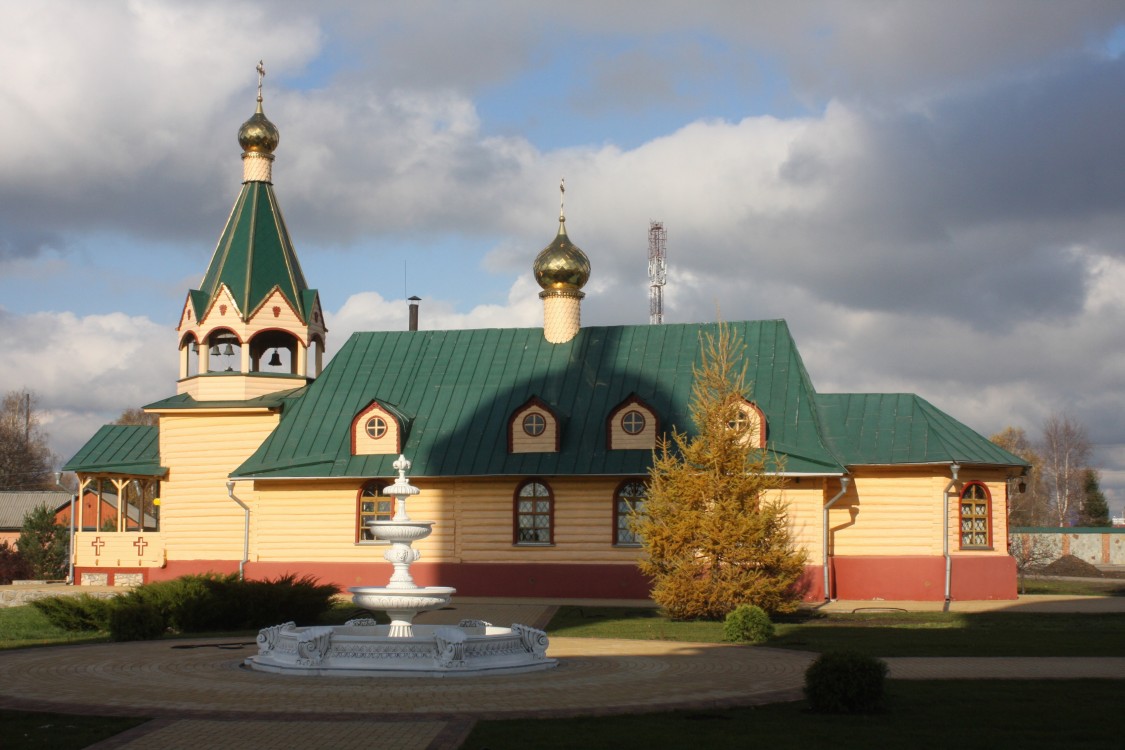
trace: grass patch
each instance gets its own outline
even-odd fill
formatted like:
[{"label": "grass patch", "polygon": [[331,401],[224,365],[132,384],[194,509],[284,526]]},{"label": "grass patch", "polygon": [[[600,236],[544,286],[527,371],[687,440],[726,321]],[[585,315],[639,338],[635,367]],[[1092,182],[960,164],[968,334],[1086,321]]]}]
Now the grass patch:
[{"label": "grass patch", "polygon": [[0,710],[0,735],[3,739],[3,747],[7,750],[80,750],[143,723],[149,719],[121,717],[106,717],[20,711]]},{"label": "grass patch", "polygon": [[961,656],[976,657],[999,656],[1125,656],[1125,614],[1027,613],[937,613],[833,614],[804,621],[778,624],[776,636],[764,645],[818,652],[833,650],[852,650],[874,656]]},{"label": "grass patch", "polygon": [[1021,577],[1019,583],[1020,594],[1040,595],[1112,596],[1116,597],[1125,596],[1125,580],[1115,579],[1072,581],[1060,580],[1047,577]]},{"label": "grass patch", "polygon": [[[1120,748],[1119,697],[1125,687],[1125,681],[1078,680],[1058,681],[888,681],[884,712],[862,716],[819,715],[808,712],[805,702],[719,710],[663,712],[658,714],[478,722],[462,749],[467,750],[513,750],[534,747],[538,750],[560,750],[578,747],[623,750],[679,747],[744,748],[750,744],[775,750],[830,747],[836,750],[867,750],[872,747],[946,748],[993,750],[999,747],[1017,747],[1023,750],[1057,750],[1061,737],[1068,748]],[[1066,705],[1066,710],[1044,710],[1051,706]]]},{"label": "grass patch", "polygon": [[647,608],[561,606],[546,629],[551,636],[568,637],[613,638],[637,640],[656,640],[716,643],[724,642],[723,625],[722,621],[674,621],[659,609]]},{"label": "grass patch", "polygon": [[25,605],[21,606],[0,608],[0,649],[7,649],[41,645],[57,645],[106,641],[108,637],[106,633],[69,631],[63,629],[51,623],[45,615],[33,607]]},{"label": "grass patch", "polygon": [[[1003,612],[986,613],[890,612],[852,614],[804,612],[775,620],[777,634],[763,645],[809,651],[852,650],[875,656],[1125,656],[1125,614],[1031,613]],[[709,621],[673,621],[658,609],[561,607],[548,626],[549,635],[563,637],[589,637],[723,643],[722,623]]]}]

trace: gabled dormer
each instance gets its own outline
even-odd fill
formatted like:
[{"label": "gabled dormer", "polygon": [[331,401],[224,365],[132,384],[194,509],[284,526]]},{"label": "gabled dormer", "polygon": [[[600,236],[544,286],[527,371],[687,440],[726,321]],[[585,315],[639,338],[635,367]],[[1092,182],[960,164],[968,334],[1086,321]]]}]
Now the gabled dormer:
[{"label": "gabled dormer", "polygon": [[511,414],[508,424],[508,445],[510,453],[559,453],[561,437],[561,427],[559,415],[539,397],[533,396]]},{"label": "gabled dormer", "polygon": [[350,427],[352,455],[397,455],[403,453],[403,446],[409,431],[410,420],[407,416],[392,406],[378,401],[373,401],[354,416]]},{"label": "gabled dormer", "polygon": [[272,178],[273,152],[279,141],[278,130],[263,114],[260,85],[257,111],[239,130],[244,173],[243,185],[199,288],[188,292],[180,317],[180,377],[178,391],[200,400],[246,399],[304,385],[321,372],[326,332],[318,294],[307,285],[273,189]]},{"label": "gabled dormer", "polygon": [[659,434],[659,421],[656,411],[635,393],[629,396],[610,412],[606,422],[607,445],[610,450],[637,449],[652,450],[656,448],[657,435]]}]

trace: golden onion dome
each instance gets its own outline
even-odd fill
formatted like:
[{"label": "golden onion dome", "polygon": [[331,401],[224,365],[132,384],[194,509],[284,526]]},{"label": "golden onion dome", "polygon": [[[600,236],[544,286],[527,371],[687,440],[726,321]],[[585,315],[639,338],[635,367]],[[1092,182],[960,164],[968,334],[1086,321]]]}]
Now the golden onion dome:
[{"label": "golden onion dome", "polygon": [[589,259],[581,249],[572,243],[566,233],[565,218],[560,216],[559,230],[555,239],[539,253],[534,262],[533,269],[537,283],[545,290],[579,290],[588,282],[591,268]]},{"label": "golden onion dome", "polygon": [[275,125],[267,119],[263,111],[260,97],[259,99],[256,112],[240,128],[238,134],[238,140],[244,152],[272,154],[279,144],[279,132]]}]

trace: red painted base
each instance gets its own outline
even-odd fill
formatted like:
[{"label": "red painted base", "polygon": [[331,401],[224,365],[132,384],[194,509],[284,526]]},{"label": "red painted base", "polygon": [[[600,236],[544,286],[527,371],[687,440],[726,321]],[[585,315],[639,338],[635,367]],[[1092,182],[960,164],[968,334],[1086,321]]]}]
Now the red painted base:
[{"label": "red painted base", "polygon": [[[411,566],[411,573],[419,586],[452,586],[463,596],[619,599],[648,599],[650,584],[632,564],[519,564],[431,563],[419,562]],[[853,600],[941,601],[944,597],[944,559],[940,557],[834,557],[831,563],[831,598]],[[951,592],[953,600],[1016,599],[1017,591],[1015,560],[1008,556],[953,557]],[[379,586],[388,581],[392,571],[390,563],[324,563],[295,561],[286,563],[246,563],[245,574],[251,579],[271,579],[289,574],[310,575],[323,582],[336,584],[342,591],[357,585]],[[111,586],[115,572],[144,573],[146,582],[170,579],[189,574],[238,572],[238,562],[227,560],[169,561],[164,568],[135,569],[80,568],[75,571],[79,581],[83,571],[109,573]],[[807,566],[801,585],[805,601],[824,601],[823,566]]]},{"label": "red painted base", "polygon": [[[942,556],[858,556],[832,558],[830,565],[831,598],[850,600],[942,601],[945,596],[945,562]],[[987,556],[975,557],[953,556],[952,560],[950,593],[953,600],[1013,600],[1017,598],[1016,564],[1011,556]],[[807,601],[824,600],[823,566],[807,566],[805,576],[811,580],[805,597]]]}]

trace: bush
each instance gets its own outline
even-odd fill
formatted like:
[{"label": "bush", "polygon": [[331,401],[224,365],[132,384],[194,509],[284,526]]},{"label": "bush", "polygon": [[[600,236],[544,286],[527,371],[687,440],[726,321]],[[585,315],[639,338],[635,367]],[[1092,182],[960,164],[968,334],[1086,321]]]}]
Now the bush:
[{"label": "bush", "polygon": [[9,585],[15,580],[26,579],[30,577],[30,567],[25,559],[19,554],[19,550],[5,541],[0,543],[0,585]]},{"label": "bush", "polygon": [[774,627],[767,613],[759,607],[752,605],[740,605],[726,616],[723,627],[724,640],[733,642],[763,643],[774,635]]},{"label": "bush", "polygon": [[236,574],[224,575],[209,573],[152,583],[136,588],[120,598],[124,602],[144,602],[157,610],[169,628],[182,633],[253,630],[291,620],[301,623],[313,624],[331,607],[331,599],[337,592],[336,586],[317,584],[316,579],[309,576],[298,578],[292,574],[275,580],[259,581],[240,581]]},{"label": "bush", "polygon": [[151,640],[159,638],[163,635],[167,628],[165,619],[159,608],[151,602],[122,598],[115,603],[110,612],[109,625],[110,634],[113,640],[118,641]]},{"label": "bush", "polygon": [[110,613],[114,605],[112,601],[93,597],[88,594],[75,596],[48,597],[31,601],[30,604],[44,615],[53,625],[68,631],[104,631],[109,629]]},{"label": "bush", "polygon": [[829,652],[821,655],[806,671],[804,691],[811,710],[818,713],[836,713],[849,714],[872,713],[878,710],[883,696],[885,679],[888,669],[886,663],[877,658],[854,652]]}]

